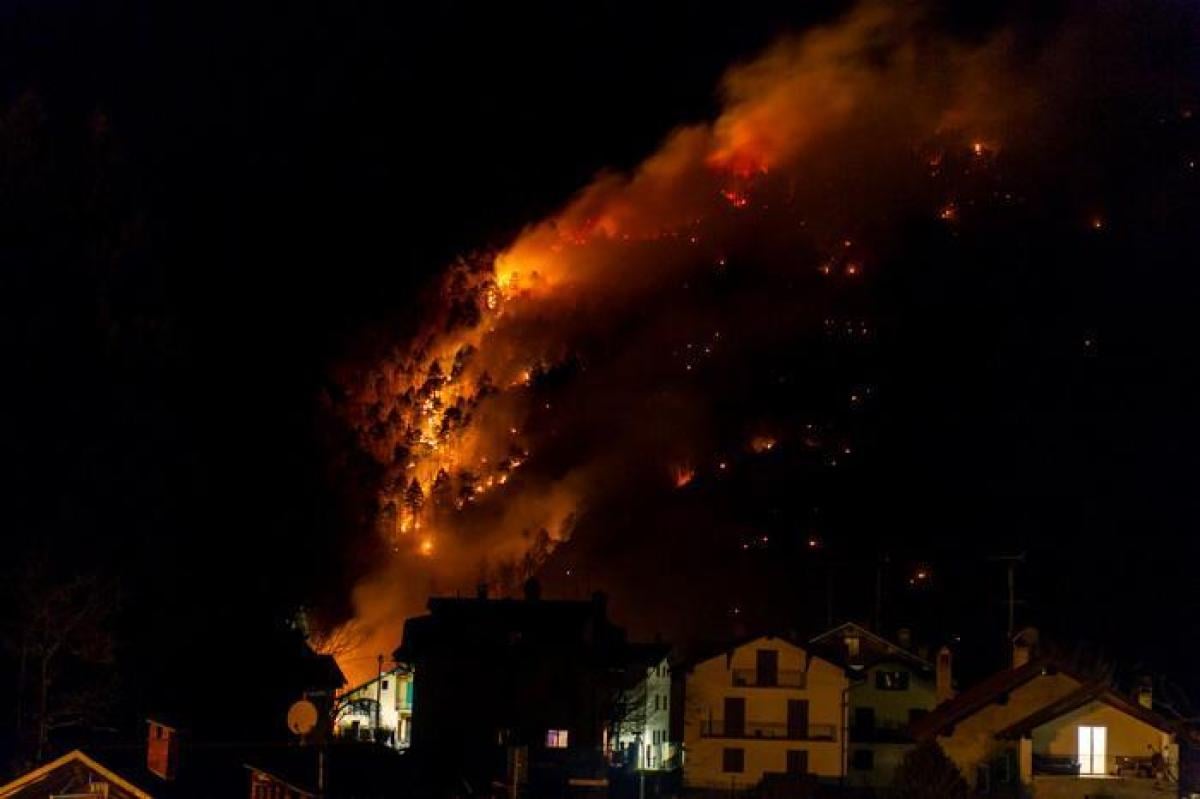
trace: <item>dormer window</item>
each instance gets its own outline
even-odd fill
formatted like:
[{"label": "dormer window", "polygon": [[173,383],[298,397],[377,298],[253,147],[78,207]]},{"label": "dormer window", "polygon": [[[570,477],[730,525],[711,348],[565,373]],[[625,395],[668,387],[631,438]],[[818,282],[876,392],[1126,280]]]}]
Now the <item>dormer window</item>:
[{"label": "dormer window", "polygon": [[906,691],[909,687],[909,672],[898,670],[893,671],[880,671],[876,672],[875,679],[876,689],[884,691]]}]

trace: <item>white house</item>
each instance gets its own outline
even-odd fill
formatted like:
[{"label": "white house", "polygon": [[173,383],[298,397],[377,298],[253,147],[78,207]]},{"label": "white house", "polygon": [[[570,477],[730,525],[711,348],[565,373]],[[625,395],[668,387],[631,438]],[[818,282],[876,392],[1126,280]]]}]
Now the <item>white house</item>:
[{"label": "white house", "polygon": [[620,762],[639,770],[660,772],[677,766],[677,746],[670,740],[671,698],[671,671],[668,660],[669,647],[648,644],[644,649],[644,657],[638,658],[636,677],[629,689],[624,717],[615,732],[615,742]]},{"label": "white house", "polygon": [[810,653],[802,644],[788,638],[760,636],[732,644],[723,651],[693,662],[684,676],[684,734],[683,777],[685,788],[738,790],[755,786],[767,775],[784,774],[838,778],[845,774],[848,678],[842,667]]},{"label": "white house", "polygon": [[411,739],[413,672],[407,665],[397,666],[339,696],[336,726],[338,735],[349,739],[378,742],[397,749],[408,748]]}]

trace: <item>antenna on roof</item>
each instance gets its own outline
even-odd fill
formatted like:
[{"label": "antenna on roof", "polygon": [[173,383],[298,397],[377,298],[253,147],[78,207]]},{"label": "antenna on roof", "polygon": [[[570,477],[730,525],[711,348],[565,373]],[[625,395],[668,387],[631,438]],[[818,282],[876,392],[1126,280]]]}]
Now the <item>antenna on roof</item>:
[{"label": "antenna on roof", "polygon": [[1026,559],[1026,552],[1014,555],[999,555],[990,557],[989,560],[999,562],[1005,562],[1007,567],[1007,641],[1011,643],[1015,634],[1015,605],[1025,603],[1015,598],[1015,567],[1018,562],[1024,563]]}]

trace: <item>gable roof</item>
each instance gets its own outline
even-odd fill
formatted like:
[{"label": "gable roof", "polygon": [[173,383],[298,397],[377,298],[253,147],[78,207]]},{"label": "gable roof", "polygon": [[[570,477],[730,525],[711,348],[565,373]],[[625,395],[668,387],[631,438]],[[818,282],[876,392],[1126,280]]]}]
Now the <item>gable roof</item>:
[{"label": "gable roof", "polygon": [[[327,750],[326,772],[328,783],[326,795],[330,797],[355,797],[359,799],[405,796],[412,792],[413,769],[406,756],[386,746],[357,743],[332,743]],[[319,792],[316,782],[318,755],[317,748],[289,746],[265,750],[245,761],[244,768],[266,776],[305,796],[316,796]]]},{"label": "gable roof", "polygon": [[413,664],[419,669],[424,658],[451,650],[483,650],[508,647],[516,635],[528,644],[544,647],[559,647],[577,645],[616,647],[624,645],[624,631],[609,621],[603,596],[588,600],[510,599],[440,597],[431,597],[426,605],[430,613],[406,620],[401,645],[393,654],[397,661]]},{"label": "gable roof", "polygon": [[1166,719],[1149,709],[1145,708],[1113,690],[1104,680],[1082,685],[1077,689],[996,733],[998,739],[1016,739],[1029,734],[1035,729],[1093,701],[1102,702],[1163,732],[1174,733],[1176,728]]},{"label": "gable roof", "polygon": [[961,693],[956,697],[941,704],[924,716],[912,722],[909,729],[918,740],[942,733],[948,728],[995,702],[998,698],[1022,686],[1040,676],[1062,672],[1082,683],[1084,680],[1047,658],[1036,658],[1019,667],[1006,669],[994,674]]},{"label": "gable roof", "polygon": [[83,752],[77,749],[35,769],[5,785],[0,786],[0,797],[14,797],[19,795],[22,791],[50,778],[55,772],[72,763],[77,763],[101,776],[106,780],[117,785],[125,791],[140,799],[153,799],[151,794],[103,765]]},{"label": "gable roof", "polygon": [[[854,622],[845,622],[812,638],[809,642],[823,657],[845,666],[856,666],[868,668],[884,662],[899,662],[926,672],[933,671],[933,664],[916,654]],[[860,656],[858,663],[850,664],[841,645],[846,633],[856,635],[870,644]],[[871,649],[875,650],[878,654],[871,654]]]},{"label": "gable roof", "polygon": [[827,658],[818,655],[802,641],[791,635],[766,632],[761,632],[745,635],[727,642],[710,644],[702,647],[697,650],[680,664],[681,671],[691,671],[696,665],[721,656],[728,656],[733,652],[759,640],[778,640],[790,645],[803,652],[806,656],[806,663],[810,665],[814,658],[836,665]]},{"label": "gable roof", "polygon": [[405,664],[398,664],[393,667],[380,673],[376,676],[372,677],[353,687],[340,692],[339,697],[347,697],[371,686],[375,683],[381,680],[390,678],[399,673],[408,674],[412,671],[410,667]]}]

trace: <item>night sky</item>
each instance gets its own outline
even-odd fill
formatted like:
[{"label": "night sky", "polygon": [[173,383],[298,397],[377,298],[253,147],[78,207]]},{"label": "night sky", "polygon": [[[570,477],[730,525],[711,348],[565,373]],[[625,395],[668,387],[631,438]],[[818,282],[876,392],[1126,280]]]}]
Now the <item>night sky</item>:
[{"label": "night sky", "polygon": [[[0,407],[5,510],[3,563],[16,573],[40,557],[58,574],[95,573],[120,584],[114,622],[117,726],[156,706],[203,705],[272,675],[272,642],[301,605],[328,621],[351,615],[350,591],[379,555],[369,505],[381,473],[353,446],[339,407],[346,380],[416,333],[428,315],[429,288],[455,256],[508,244],[521,228],[555,211],[602,169],[632,169],[676,127],[716,116],[720,75],[786,33],[838,17],[843,4],[443,3],[162,4],[0,1],[0,353],[7,377]],[[896,220],[866,285],[787,307],[800,317],[864,320],[873,331],[865,347],[830,336],[773,341],[719,361],[706,386],[744,382],[747,391],[722,390],[695,485],[664,493],[623,483],[587,510],[575,536],[541,564],[551,594],[612,593],[617,620],[642,635],[716,638],[753,624],[819,629],[833,592],[834,616],[872,620],[876,567],[886,555],[884,628],[910,623],[931,642],[960,637],[967,668],[986,669],[1004,640],[1004,568],[993,556],[1028,553],[1018,570],[1019,620],[1200,689],[1187,666],[1196,636],[1194,588],[1197,449],[1194,310],[1200,139],[1194,13],[1185,3],[1105,4],[1064,81],[1090,90],[1043,97],[1052,138],[1006,143],[977,185],[952,236],[937,218]],[[1009,29],[1014,58],[1032,64],[1085,14],[1065,3],[932,4],[928,30],[966,47]],[[778,256],[746,247],[744,276],[690,284],[710,302],[756,302]],[[570,370],[606,350],[592,340],[536,388],[557,399],[585,380]],[[826,441],[817,456],[798,451],[811,421],[853,454],[830,476]],[[747,453],[745,444],[765,417],[781,435],[778,451]],[[767,399],[751,386],[768,371],[779,389]],[[648,310],[603,331],[618,341]],[[871,406],[828,410],[852,393]],[[16,601],[0,607],[6,629],[19,614]],[[553,445],[541,470],[570,458]]]}]

